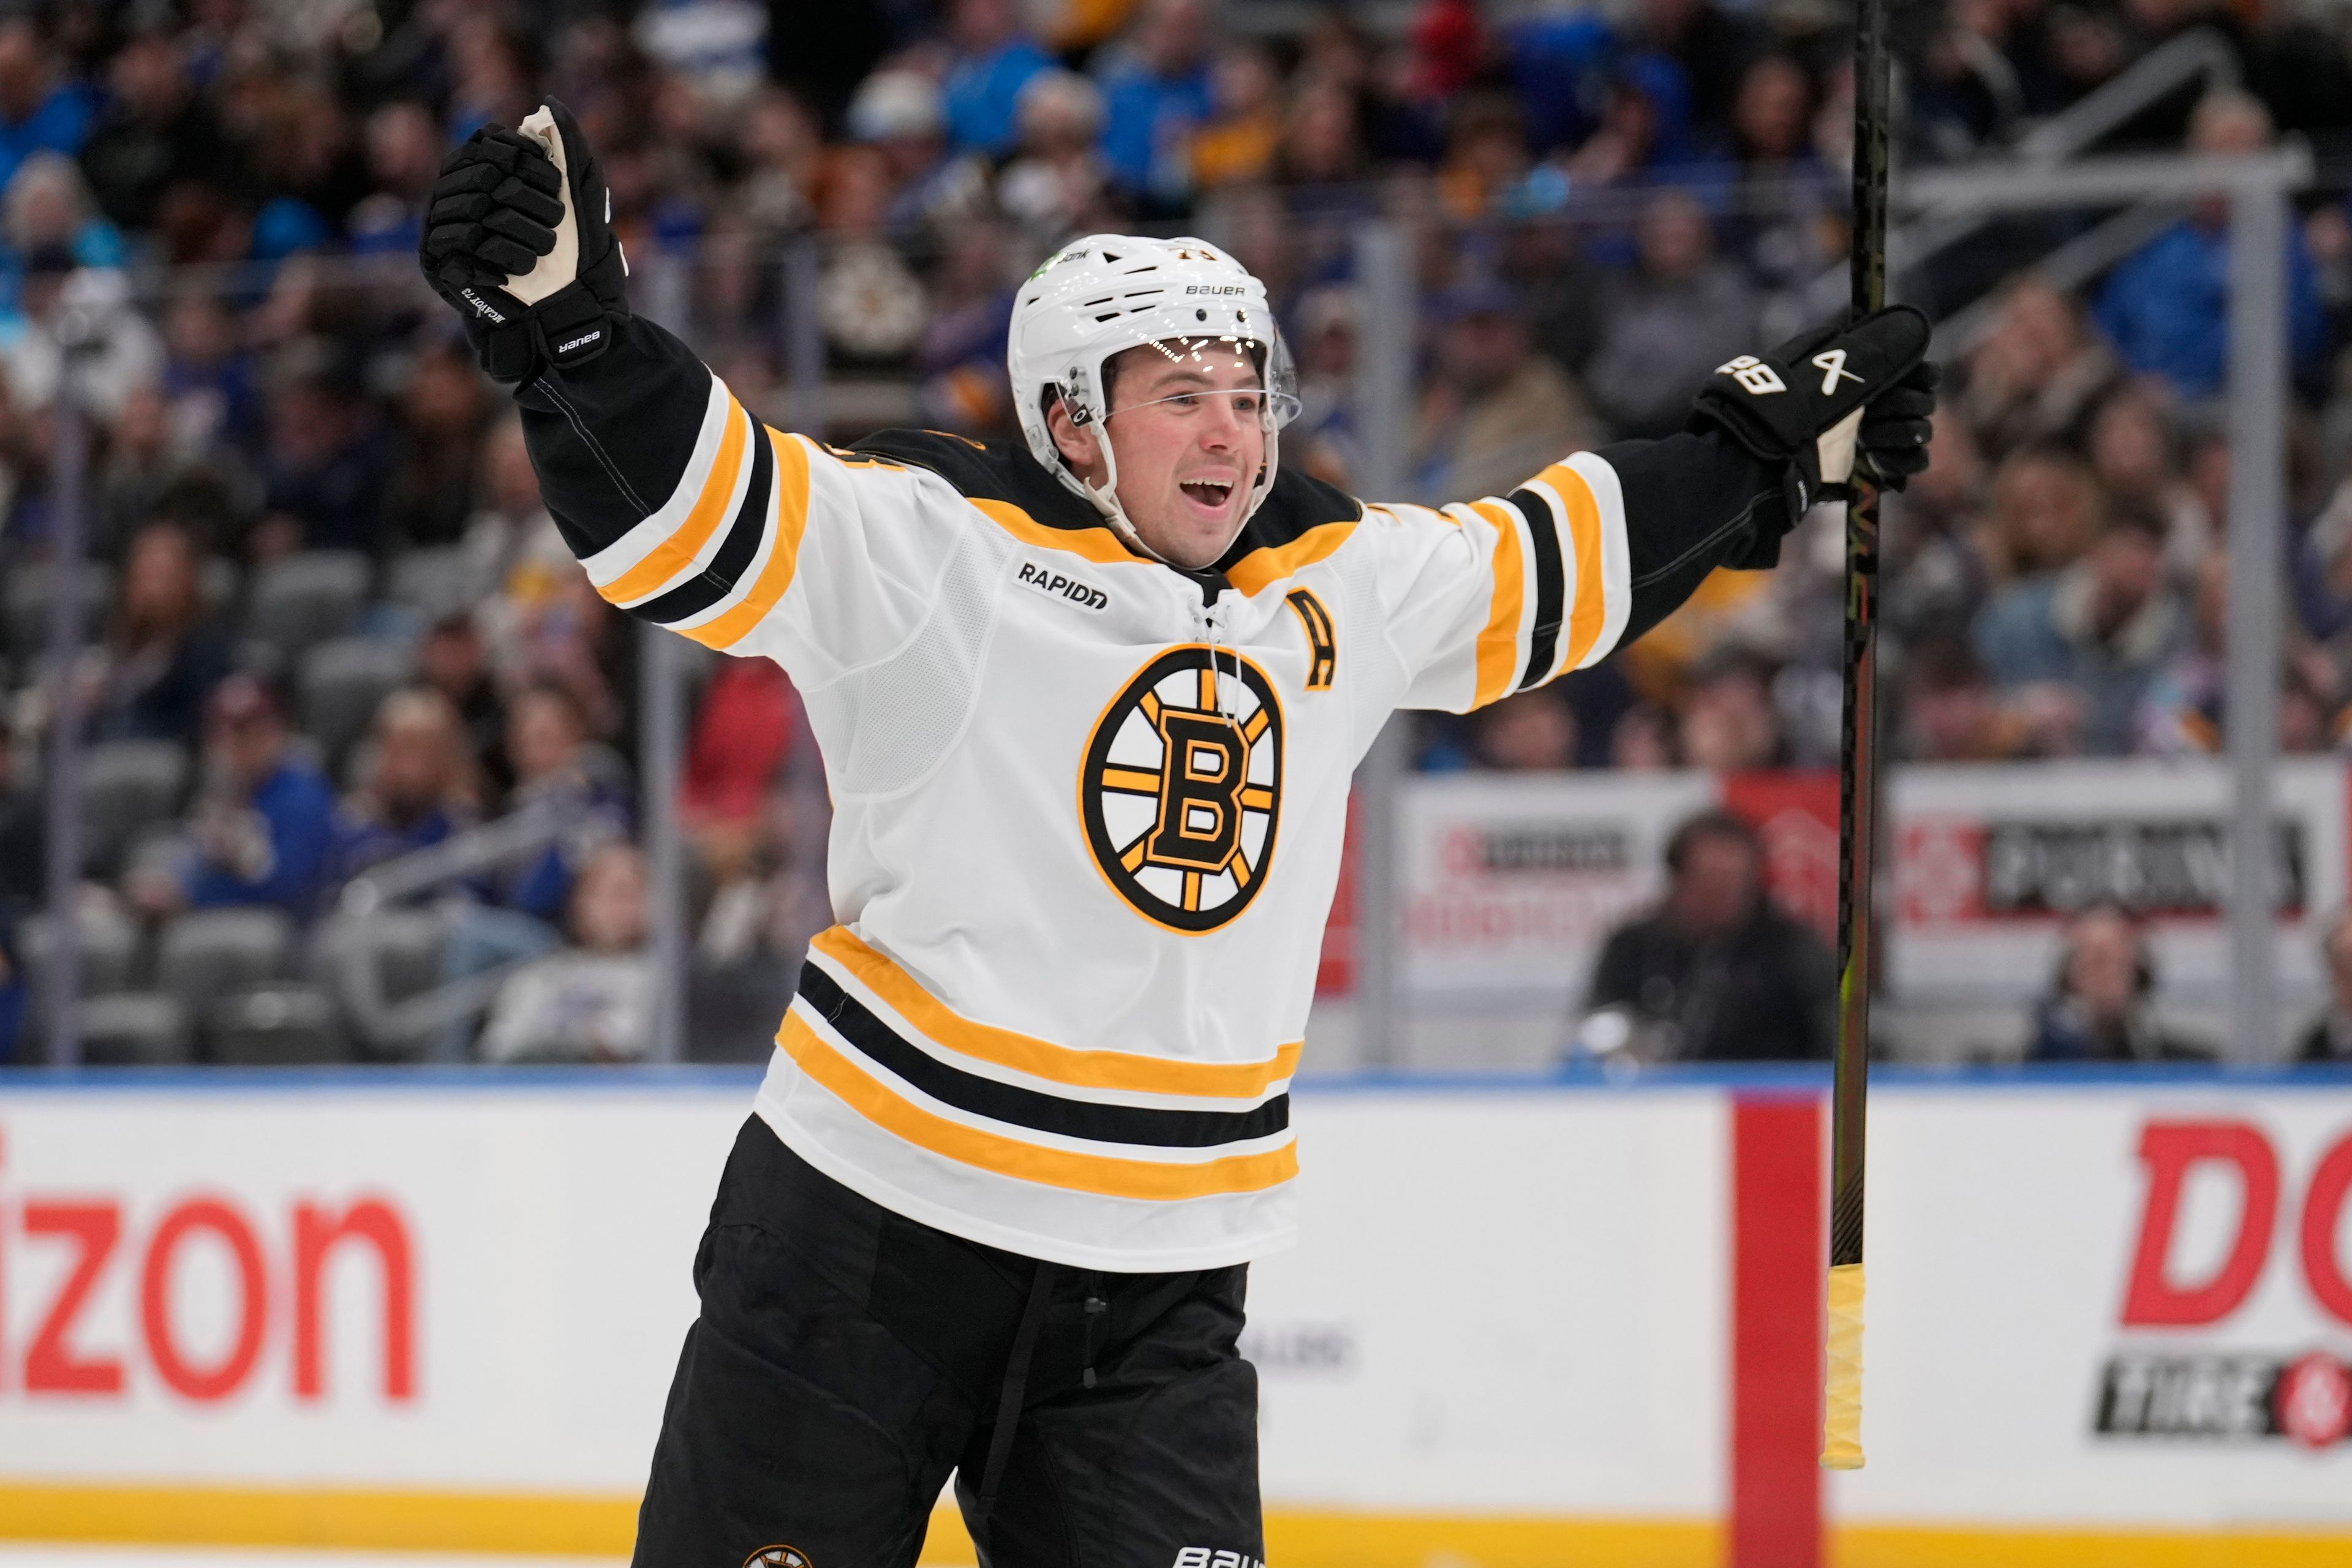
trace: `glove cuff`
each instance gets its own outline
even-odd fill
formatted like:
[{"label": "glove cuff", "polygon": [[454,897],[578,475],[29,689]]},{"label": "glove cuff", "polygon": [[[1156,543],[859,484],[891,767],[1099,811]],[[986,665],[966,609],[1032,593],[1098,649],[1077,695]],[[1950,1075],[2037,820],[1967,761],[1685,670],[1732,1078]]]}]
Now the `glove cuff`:
[{"label": "glove cuff", "polygon": [[574,281],[541,301],[530,312],[530,329],[542,362],[559,370],[568,370],[598,358],[611,344],[614,322],[612,311],[582,281]]}]

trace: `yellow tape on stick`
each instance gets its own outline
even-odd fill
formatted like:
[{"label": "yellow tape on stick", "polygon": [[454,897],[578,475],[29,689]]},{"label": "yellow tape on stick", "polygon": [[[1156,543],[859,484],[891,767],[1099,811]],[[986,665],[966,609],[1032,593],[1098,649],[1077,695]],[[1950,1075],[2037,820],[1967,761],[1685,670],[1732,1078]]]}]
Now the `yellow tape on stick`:
[{"label": "yellow tape on stick", "polygon": [[1825,1442],[1820,1463],[1825,1468],[1857,1469],[1864,1465],[1861,1438],[1862,1389],[1864,1276],[1863,1264],[1837,1265],[1829,1269],[1827,1304],[1828,1309]]}]

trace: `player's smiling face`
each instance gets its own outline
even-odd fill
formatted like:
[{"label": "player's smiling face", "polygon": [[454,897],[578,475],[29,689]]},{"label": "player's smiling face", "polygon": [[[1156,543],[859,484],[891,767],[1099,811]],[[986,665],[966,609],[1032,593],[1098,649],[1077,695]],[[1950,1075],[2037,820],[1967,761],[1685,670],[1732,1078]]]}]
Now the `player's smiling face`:
[{"label": "player's smiling face", "polygon": [[[1141,542],[1162,558],[1189,569],[1209,566],[1223,553],[1245,521],[1251,487],[1265,458],[1262,375],[1247,345],[1220,339],[1148,343],[1118,355],[1108,367],[1112,411],[1105,424],[1117,462],[1117,495]],[[1096,485],[1106,478],[1090,431],[1071,430],[1056,418],[1055,430],[1065,450]]]}]

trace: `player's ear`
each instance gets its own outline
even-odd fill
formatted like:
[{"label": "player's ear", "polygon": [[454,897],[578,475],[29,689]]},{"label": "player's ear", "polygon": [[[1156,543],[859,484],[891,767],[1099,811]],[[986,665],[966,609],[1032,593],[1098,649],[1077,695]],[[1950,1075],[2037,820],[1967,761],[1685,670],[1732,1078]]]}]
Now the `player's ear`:
[{"label": "player's ear", "polygon": [[1098,463],[1100,455],[1096,430],[1091,426],[1080,426],[1071,420],[1065,402],[1057,396],[1052,399],[1045,411],[1048,430],[1058,450],[1074,470],[1088,475]]}]

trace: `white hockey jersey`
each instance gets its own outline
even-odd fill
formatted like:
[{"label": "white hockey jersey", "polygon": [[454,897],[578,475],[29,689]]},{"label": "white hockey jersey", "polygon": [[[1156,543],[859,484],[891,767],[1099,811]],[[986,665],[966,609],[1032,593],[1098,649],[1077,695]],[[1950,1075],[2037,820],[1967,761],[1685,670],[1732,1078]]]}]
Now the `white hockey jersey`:
[{"label": "white hockey jersey", "polygon": [[837,925],[814,940],[756,1110],[812,1165],[895,1212],[982,1243],[1069,1265],[1122,1271],[1186,1270],[1246,1260],[1291,1238],[1297,1158],[1287,1108],[1340,860],[1352,769],[1395,708],[1467,710],[1605,657],[1624,635],[1634,595],[1621,474],[1601,455],[1568,456],[1509,497],[1446,507],[1368,505],[1286,470],[1220,569],[1192,574],[1138,556],[1018,447],[987,447],[929,432],[890,432],[847,452],[765,427],[665,335],[638,372],[694,405],[645,414],[659,385],[622,395],[607,354],[598,387],[543,377],[522,395],[549,498],[604,597],[729,654],[778,659],[797,685],[823,752],[835,809],[828,874]]}]

